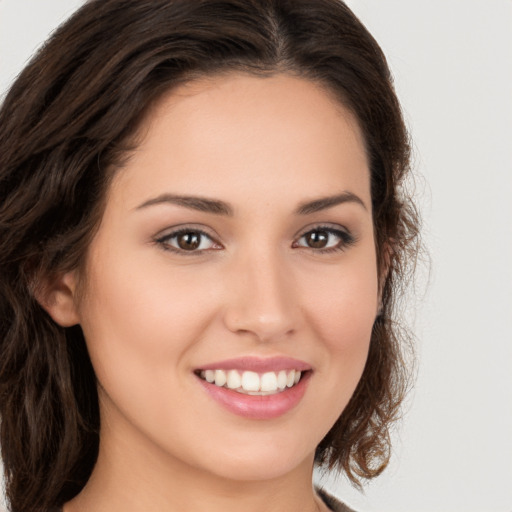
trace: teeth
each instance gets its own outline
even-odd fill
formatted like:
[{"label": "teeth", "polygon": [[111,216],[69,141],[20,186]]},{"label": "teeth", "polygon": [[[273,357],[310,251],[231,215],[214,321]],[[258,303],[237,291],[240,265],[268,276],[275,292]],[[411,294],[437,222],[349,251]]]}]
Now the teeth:
[{"label": "teeth", "polygon": [[267,372],[261,375],[255,372],[249,371],[240,372],[234,369],[229,371],[221,370],[206,370],[201,372],[201,378],[220,387],[225,387],[245,394],[258,395],[273,394],[284,390],[297,384],[301,377],[301,371],[292,369],[287,371],[283,370],[276,372]]},{"label": "teeth", "polygon": [[227,381],[227,379],[225,371],[221,370],[215,370],[215,377],[214,382],[215,380],[215,385],[221,387],[225,385]]},{"label": "teeth", "polygon": [[243,372],[241,381],[242,387],[245,391],[260,391],[260,378],[258,374],[254,372],[248,371]]},{"label": "teeth", "polygon": [[239,374],[236,370],[229,370],[227,374],[227,387],[230,389],[236,389],[242,386],[242,380]]},{"label": "teeth", "polygon": [[277,385],[278,389],[282,390],[286,388],[287,380],[288,380],[287,375],[285,371],[280,371],[277,377]]},{"label": "teeth", "polygon": [[275,373],[273,372],[267,372],[261,376],[261,382],[260,387],[261,391],[276,391],[277,389],[277,377]]}]

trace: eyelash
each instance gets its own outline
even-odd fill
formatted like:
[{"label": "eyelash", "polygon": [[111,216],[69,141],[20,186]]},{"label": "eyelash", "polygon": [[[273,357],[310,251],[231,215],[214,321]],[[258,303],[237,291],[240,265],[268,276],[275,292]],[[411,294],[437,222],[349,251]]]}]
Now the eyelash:
[{"label": "eyelash", "polygon": [[339,242],[334,247],[322,248],[317,248],[317,249],[305,246],[298,246],[313,250],[316,253],[324,254],[329,253],[341,252],[345,250],[356,243],[356,239],[350,232],[329,226],[318,225],[304,233],[297,239],[299,240],[312,233],[324,232],[333,235],[339,239]]},{"label": "eyelash", "polygon": [[164,235],[155,239],[155,242],[161,246],[164,250],[176,253],[181,255],[190,256],[199,254],[205,251],[207,249],[197,250],[192,250],[188,251],[184,249],[180,249],[176,247],[171,246],[169,242],[173,239],[177,239],[180,235],[191,234],[200,235],[200,237],[205,237],[211,240],[215,244],[217,244],[210,234],[200,229],[196,228],[189,228],[185,227],[171,232]]},{"label": "eyelash", "polygon": [[[357,239],[349,232],[328,226],[324,226],[320,225],[308,230],[298,237],[297,241],[293,242],[292,247],[296,248],[301,247],[305,249],[309,249],[316,253],[322,254],[340,252],[345,250],[356,243]],[[222,246],[217,242],[206,232],[197,228],[189,228],[185,227],[156,238],[155,241],[164,250],[187,256],[191,256],[203,253],[204,251],[220,249]],[[186,250],[174,247],[168,242],[173,239],[177,239],[180,235],[193,234],[210,239],[214,245],[218,245],[218,248],[212,249]],[[296,245],[298,241],[315,232],[323,232],[336,237],[340,240],[334,247],[320,248],[314,248],[302,245]]]}]

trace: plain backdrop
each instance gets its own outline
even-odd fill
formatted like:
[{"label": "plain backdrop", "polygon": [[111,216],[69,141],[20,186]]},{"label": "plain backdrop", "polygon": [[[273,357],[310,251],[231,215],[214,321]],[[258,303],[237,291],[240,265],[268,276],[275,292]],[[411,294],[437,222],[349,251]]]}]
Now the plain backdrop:
[{"label": "plain backdrop", "polygon": [[[512,0],[351,0],[347,2],[382,45],[391,66],[415,147],[416,184],[425,224],[424,238],[431,254],[431,271],[421,268],[420,284],[429,281],[425,293],[422,287],[409,314],[417,326],[419,363],[418,380],[401,427],[395,434],[394,457],[388,470],[359,494],[344,479],[322,478],[323,485],[361,512],[512,512],[512,98]],[[77,0],[0,0],[0,95],[48,34],[82,3]]]}]

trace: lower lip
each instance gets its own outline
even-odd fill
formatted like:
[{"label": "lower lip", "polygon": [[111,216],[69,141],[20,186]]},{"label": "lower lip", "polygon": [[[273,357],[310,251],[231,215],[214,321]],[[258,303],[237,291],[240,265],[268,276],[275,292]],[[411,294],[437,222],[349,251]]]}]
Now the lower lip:
[{"label": "lower lip", "polygon": [[222,387],[217,386],[197,377],[200,383],[210,396],[228,410],[236,415],[251,419],[259,419],[263,420],[276,418],[281,416],[297,406],[304,395],[308,384],[311,372],[307,372],[302,377],[299,383],[278,393],[270,395],[247,395]]}]

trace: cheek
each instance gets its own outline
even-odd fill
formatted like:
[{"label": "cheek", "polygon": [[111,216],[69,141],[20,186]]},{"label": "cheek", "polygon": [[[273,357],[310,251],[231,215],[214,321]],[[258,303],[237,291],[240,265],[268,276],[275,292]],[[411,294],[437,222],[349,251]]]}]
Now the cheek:
[{"label": "cheek", "polygon": [[162,389],[167,389],[172,383],[173,376],[169,370],[169,361],[180,362],[189,346],[199,335],[203,323],[208,321],[211,306],[208,302],[208,295],[191,292],[190,281],[177,278],[176,271],[165,273],[162,268],[148,262],[143,258],[122,258],[122,251],[105,251],[94,255],[101,265],[91,265],[89,273],[86,293],[80,307],[81,323],[93,365],[99,381],[104,388],[112,392],[121,385],[126,385],[136,393],[146,391],[146,397],[140,396],[141,400],[147,400],[147,396],[155,396]]},{"label": "cheek", "polygon": [[316,272],[316,279],[310,278],[304,282],[305,289],[309,290],[309,301],[304,303],[303,314],[316,347],[315,375],[311,385],[312,394],[308,398],[310,407],[316,411],[315,417],[308,420],[317,436],[315,440],[318,444],[338,419],[350,400],[360,380],[367,360],[372,330],[376,315],[378,286],[374,261],[370,256],[364,265],[362,260],[326,270],[324,274]]},{"label": "cheek", "polygon": [[363,258],[354,258],[353,264],[341,265],[322,276],[317,276],[315,287],[314,278],[304,284],[307,290],[316,290],[314,294],[310,292],[311,297],[305,310],[310,313],[310,321],[322,334],[322,338],[332,346],[346,349],[357,348],[364,340],[368,340],[376,315],[378,300],[378,280],[374,258],[369,257],[366,263]]},{"label": "cheek", "polygon": [[[325,351],[326,361],[320,367],[320,371],[326,375],[333,393],[337,394],[342,409],[346,405],[362,374],[367,358],[373,326],[375,320],[378,300],[378,281],[374,259],[370,258],[365,262],[363,258],[352,265],[341,266],[327,278],[326,276],[305,308],[308,323],[314,331],[317,339],[321,340]],[[344,393],[338,393],[341,388]],[[311,283],[307,288],[311,289]]]},{"label": "cheek", "polygon": [[112,404],[125,417],[136,423],[143,429],[144,425],[169,425],[176,422],[174,410],[187,408],[186,398],[188,393],[186,377],[188,352],[200,336],[203,323],[207,321],[211,307],[207,302],[208,296],[189,292],[190,280],[177,279],[177,271],[167,273],[141,259],[125,259],[103,254],[101,258],[102,264],[91,267],[86,294],[80,308],[81,322],[91,359],[100,387],[100,394],[106,411],[111,410]]},{"label": "cheek", "polygon": [[130,260],[119,257],[100,255],[98,259],[102,261],[103,265],[97,265],[91,270],[88,285],[88,292],[80,308],[84,328],[91,332],[90,340],[107,339],[114,343],[117,338],[127,347],[141,343],[147,348],[161,344],[163,349],[169,345],[169,338],[182,338],[192,326],[198,326],[199,322],[190,322],[190,317],[200,321],[199,310],[207,316],[208,295],[196,293],[192,288],[190,280],[180,279],[179,272],[174,269],[165,270],[142,257]]}]

